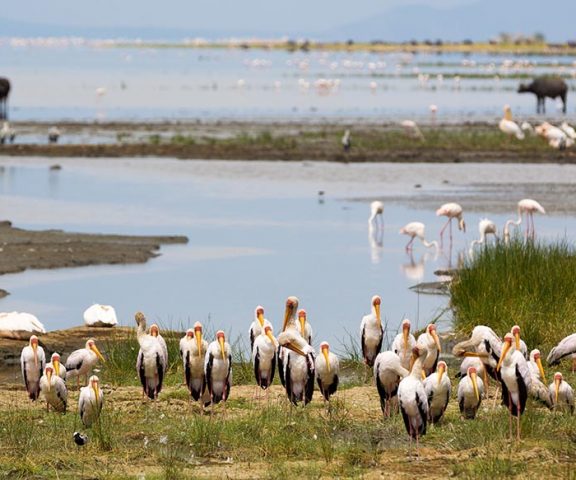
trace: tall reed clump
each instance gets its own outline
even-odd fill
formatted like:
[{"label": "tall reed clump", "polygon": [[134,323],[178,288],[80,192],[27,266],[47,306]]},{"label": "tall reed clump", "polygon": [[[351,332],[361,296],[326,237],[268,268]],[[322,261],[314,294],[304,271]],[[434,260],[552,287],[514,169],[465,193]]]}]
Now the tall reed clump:
[{"label": "tall reed clump", "polygon": [[576,331],[576,250],[565,241],[549,244],[525,242],[515,238],[509,245],[502,244],[484,248],[459,272],[451,287],[451,301],[456,329],[466,335],[478,324],[488,325],[501,335],[508,332],[515,323],[521,327],[521,335],[530,347],[548,350],[564,337]]}]

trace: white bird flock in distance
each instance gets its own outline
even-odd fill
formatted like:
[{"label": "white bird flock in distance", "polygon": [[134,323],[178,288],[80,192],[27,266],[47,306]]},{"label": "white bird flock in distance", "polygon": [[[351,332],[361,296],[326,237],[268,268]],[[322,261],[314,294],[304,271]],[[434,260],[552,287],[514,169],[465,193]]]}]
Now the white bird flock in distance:
[{"label": "white bird flock in distance", "polygon": [[83,317],[86,325],[92,327],[112,327],[118,324],[115,308],[109,305],[93,304],[85,310]]}]

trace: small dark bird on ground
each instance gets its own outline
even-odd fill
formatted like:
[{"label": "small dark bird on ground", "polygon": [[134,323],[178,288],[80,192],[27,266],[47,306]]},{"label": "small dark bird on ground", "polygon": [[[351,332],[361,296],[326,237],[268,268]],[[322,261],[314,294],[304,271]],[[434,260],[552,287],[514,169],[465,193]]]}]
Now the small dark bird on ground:
[{"label": "small dark bird on ground", "polygon": [[75,444],[79,446],[83,446],[87,444],[88,440],[88,439],[87,435],[82,434],[79,432],[74,432],[73,437]]}]

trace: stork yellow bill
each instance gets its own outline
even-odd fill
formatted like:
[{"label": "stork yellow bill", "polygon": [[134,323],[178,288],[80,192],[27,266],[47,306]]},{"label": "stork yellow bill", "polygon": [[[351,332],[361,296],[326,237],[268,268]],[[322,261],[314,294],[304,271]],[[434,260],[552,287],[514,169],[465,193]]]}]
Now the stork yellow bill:
[{"label": "stork yellow bill", "polygon": [[197,322],[194,327],[194,334],[198,350],[198,357],[202,357],[202,325]]}]

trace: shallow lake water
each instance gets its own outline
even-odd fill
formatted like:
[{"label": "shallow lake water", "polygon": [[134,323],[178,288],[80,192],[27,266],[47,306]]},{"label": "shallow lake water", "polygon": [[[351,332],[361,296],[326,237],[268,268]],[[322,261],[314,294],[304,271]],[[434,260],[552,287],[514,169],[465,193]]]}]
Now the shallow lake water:
[{"label": "shallow lake water", "polygon": [[[477,236],[477,221],[486,215],[500,226],[515,215],[515,204],[521,197],[534,196],[548,209],[548,215],[536,218],[537,233],[542,239],[573,238],[576,231],[573,183],[576,178],[576,167],[565,165],[351,165],[303,162],[182,161],[166,159],[0,159],[0,218],[12,220],[16,227],[35,229],[59,228],[72,231],[136,234],[181,234],[189,237],[188,245],[162,247],[160,256],[142,265],[86,267],[5,275],[0,278],[0,286],[12,294],[0,301],[0,311],[28,311],[37,315],[49,330],[82,324],[82,311],[94,302],[114,305],[121,324],[133,326],[133,313],[140,310],[167,327],[185,328],[198,320],[230,332],[233,337],[244,334],[252,320],[254,307],[260,303],[277,329],[281,325],[285,297],[298,295],[316,332],[315,345],[325,339],[339,346],[349,332],[356,336],[362,315],[369,312],[371,295],[382,295],[384,318],[391,338],[405,316],[421,327],[444,310],[448,297],[418,294],[408,288],[418,283],[436,280],[434,270],[457,266],[458,258],[467,254],[469,242]],[[412,257],[403,250],[408,239],[397,232],[407,221],[424,221],[429,239],[436,239],[444,219],[435,216],[436,207],[447,201],[460,201],[469,227],[466,235],[455,230],[453,248],[437,253],[416,243]],[[370,237],[368,228],[369,202],[377,198],[385,201],[385,225],[380,238]],[[449,329],[450,314],[442,315],[442,328]],[[56,161],[64,167],[59,171],[50,171],[48,166]]]}]

